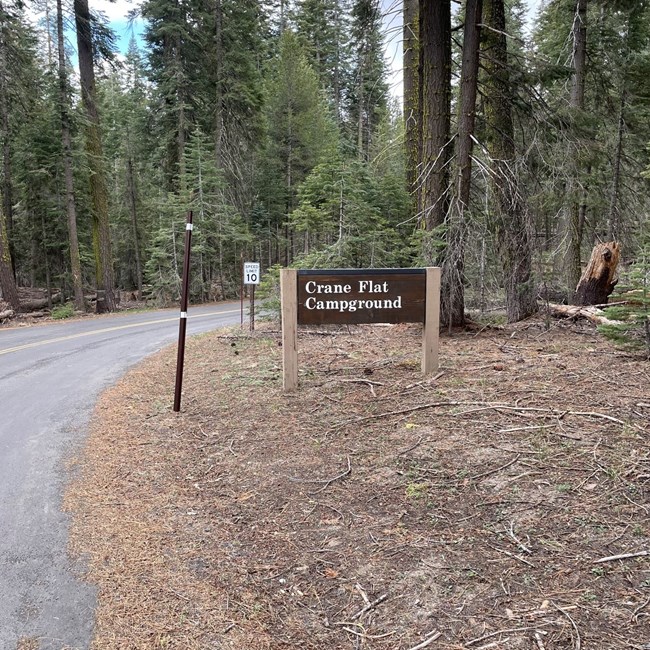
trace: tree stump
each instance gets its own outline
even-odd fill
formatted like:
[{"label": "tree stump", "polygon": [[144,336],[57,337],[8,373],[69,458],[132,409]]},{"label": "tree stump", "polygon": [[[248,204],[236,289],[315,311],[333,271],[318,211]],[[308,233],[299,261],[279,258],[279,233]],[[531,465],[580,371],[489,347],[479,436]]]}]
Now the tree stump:
[{"label": "tree stump", "polygon": [[608,242],[595,245],[590,260],[578,283],[574,297],[573,304],[578,305],[597,305],[606,304],[609,296],[619,280],[615,276],[620,257],[620,244],[616,242]]}]

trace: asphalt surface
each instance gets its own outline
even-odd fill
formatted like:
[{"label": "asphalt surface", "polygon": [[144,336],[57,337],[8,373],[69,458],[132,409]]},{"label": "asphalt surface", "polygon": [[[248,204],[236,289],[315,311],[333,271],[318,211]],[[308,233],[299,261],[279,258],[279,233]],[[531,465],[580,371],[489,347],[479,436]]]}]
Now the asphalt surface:
[{"label": "asphalt surface", "polygon": [[[131,366],[146,356],[177,340],[179,317],[178,310],[113,315],[27,327],[0,329],[0,650],[15,650],[19,639],[39,639],[39,650],[87,649],[92,635],[96,597],[95,588],[79,579],[83,566],[75,566],[67,555],[68,516],[61,511],[62,496],[68,478],[65,461],[84,442],[91,413],[99,393],[113,383]],[[190,307],[187,328],[187,336],[239,322],[240,314],[238,303]]]}]

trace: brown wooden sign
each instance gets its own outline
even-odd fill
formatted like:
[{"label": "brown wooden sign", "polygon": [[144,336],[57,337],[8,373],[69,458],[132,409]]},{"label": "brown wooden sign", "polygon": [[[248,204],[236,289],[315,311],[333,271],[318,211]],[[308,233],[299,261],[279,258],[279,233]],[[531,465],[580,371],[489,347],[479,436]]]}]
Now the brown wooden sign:
[{"label": "brown wooden sign", "polygon": [[438,347],[441,269],[429,267],[425,269],[341,270],[305,270],[281,269],[283,374],[283,387],[286,392],[298,388],[298,360],[297,337],[299,324],[348,324],[420,322],[424,324],[422,335],[422,374],[429,374],[438,368]]},{"label": "brown wooden sign", "polygon": [[298,324],[349,324],[425,322],[426,285],[426,269],[366,269],[362,270],[299,270],[297,275],[298,285]]}]

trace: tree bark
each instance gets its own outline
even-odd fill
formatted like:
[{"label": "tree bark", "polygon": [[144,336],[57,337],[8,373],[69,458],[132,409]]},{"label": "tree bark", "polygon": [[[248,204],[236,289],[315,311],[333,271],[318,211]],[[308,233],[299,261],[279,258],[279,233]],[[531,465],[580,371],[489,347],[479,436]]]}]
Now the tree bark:
[{"label": "tree bark", "polygon": [[18,310],[20,303],[13,273],[5,218],[3,212],[0,211],[0,289],[3,300],[9,304],[13,309]]},{"label": "tree bark", "polygon": [[463,212],[469,205],[471,182],[473,139],[475,127],[476,103],[478,83],[479,57],[482,10],[483,0],[467,0],[466,5],[459,101],[459,107],[457,153],[457,193],[459,208]]},{"label": "tree bark", "polygon": [[621,166],[623,151],[623,140],[625,129],[624,111],[627,94],[624,87],[621,93],[619,112],[616,147],[614,157],[614,163],[612,185],[607,223],[608,225],[608,236],[610,240],[614,240],[618,238],[620,234],[620,215],[619,206],[621,179]]},{"label": "tree bark", "polygon": [[[449,181],[448,162],[451,154],[450,133],[451,99],[451,0],[439,0],[435,2],[420,0],[419,18],[420,51],[421,123],[420,136],[422,189],[420,210],[424,219],[425,228],[428,232],[444,224],[447,216],[449,201],[448,185]],[[433,251],[424,250],[426,263],[433,262]]]},{"label": "tree bark", "polygon": [[12,272],[15,278],[15,253],[13,245],[13,206],[12,191],[11,146],[9,119],[9,100],[7,83],[9,74],[7,56],[7,37],[8,25],[2,1],[0,0],[0,139],[2,140],[3,170],[2,195],[3,201],[3,209],[6,226],[6,236]]},{"label": "tree bark", "polygon": [[418,206],[417,192],[418,164],[420,159],[419,150],[419,139],[418,135],[420,120],[419,93],[419,33],[418,0],[404,0],[403,17],[403,109],[405,132],[406,164],[406,177],[407,189],[413,198],[413,206]]},{"label": "tree bark", "polygon": [[61,0],[57,0],[56,5],[57,42],[58,52],[58,71],[61,131],[63,155],[69,247],[75,310],[85,311],[80,255],[77,228],[76,207],[74,189],[72,150],[70,127],[68,86],[65,57],[62,4]]},{"label": "tree bark", "polygon": [[[566,276],[570,303],[572,298],[573,289],[576,285],[580,277],[581,259],[581,248],[583,236],[584,215],[581,216],[580,206],[585,204],[584,200],[579,201],[575,194],[578,190],[578,175],[580,171],[580,162],[576,159],[569,180],[568,194],[570,202],[567,223],[567,247],[565,259]],[[587,0],[575,0],[575,9],[573,29],[573,73],[570,100],[570,105],[574,111],[582,111],[584,107],[587,33],[586,27],[587,13]]]},{"label": "tree bark", "polygon": [[140,238],[138,225],[136,185],[132,159],[129,157],[127,161],[127,191],[133,238],[134,253],[136,269],[137,299],[142,300],[143,276],[140,251]]},{"label": "tree bark", "polygon": [[511,107],[512,95],[508,62],[504,0],[485,0],[485,21],[487,28],[482,32],[486,74],[485,87],[485,111],[487,131],[487,146],[491,159],[492,173],[490,178],[496,236],[504,270],[504,285],[506,293],[506,308],[508,322],[516,322],[529,316],[537,311],[536,299],[531,275],[532,255],[528,217],[523,197],[521,197],[516,169],[516,155]]},{"label": "tree bark", "polygon": [[448,217],[447,240],[442,261],[441,310],[443,323],[461,325],[464,321],[464,286],[463,281],[465,233],[465,212],[469,205],[471,183],[472,153],[478,80],[480,28],[482,13],[482,0],[467,0],[466,6],[458,110],[458,129],[456,159],[452,205]]},{"label": "tree bark", "polygon": [[620,244],[614,241],[596,245],[592,251],[590,261],[582,275],[576,288],[574,305],[598,305],[607,304],[608,299],[617,283],[616,273],[620,257]]},{"label": "tree bark", "polygon": [[74,8],[77,39],[82,101],[86,112],[87,121],[86,128],[86,149],[90,174],[90,185],[93,210],[93,243],[95,258],[97,288],[104,291],[104,305],[97,305],[107,311],[114,311],[116,307],[114,291],[114,279],[109,218],[109,202],[103,162],[103,154],[99,114],[97,109],[92,38],[88,0],[74,0]]}]

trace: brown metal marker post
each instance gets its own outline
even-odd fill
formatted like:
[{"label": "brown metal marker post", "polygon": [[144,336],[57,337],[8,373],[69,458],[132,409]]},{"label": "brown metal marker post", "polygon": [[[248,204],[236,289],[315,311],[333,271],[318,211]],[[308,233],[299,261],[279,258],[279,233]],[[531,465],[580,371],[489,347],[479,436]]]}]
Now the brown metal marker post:
[{"label": "brown metal marker post", "polygon": [[255,292],[255,285],[253,284],[250,288],[250,306],[249,310],[250,320],[250,331],[252,332],[254,331],[255,315],[255,304],[254,300]]},{"label": "brown metal marker post", "polygon": [[190,253],[193,225],[192,221],[193,217],[192,211],[189,211],[187,216],[184,260],[180,318],[176,375],[174,402],[173,411],[176,412],[180,411],[185,346],[189,292]]}]

